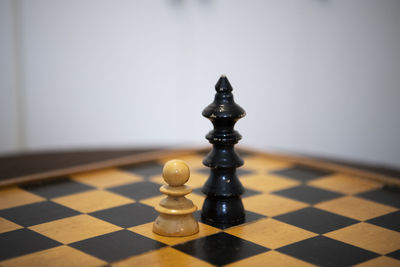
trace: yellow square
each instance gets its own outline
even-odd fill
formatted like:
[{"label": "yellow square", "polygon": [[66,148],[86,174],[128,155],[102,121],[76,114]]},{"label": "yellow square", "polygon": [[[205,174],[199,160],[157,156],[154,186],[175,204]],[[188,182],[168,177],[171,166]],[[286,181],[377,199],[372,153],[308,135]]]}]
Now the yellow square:
[{"label": "yellow square", "polygon": [[[208,178],[208,176],[207,175],[195,172],[191,172],[190,177],[188,181],[185,185],[189,186],[192,188],[197,188],[202,187]],[[161,175],[155,175],[150,178],[150,181],[162,185],[166,185],[166,183],[162,177]]]},{"label": "yellow square", "polygon": [[246,210],[252,211],[261,214],[268,216],[277,216],[286,213],[301,209],[310,205],[302,202],[279,196],[270,194],[261,194],[253,196],[242,199]]},{"label": "yellow square", "polygon": [[104,221],[85,214],[75,216],[53,221],[29,227],[32,230],[65,244],[67,244],[82,240],[100,235],[106,234],[112,232],[123,229],[122,228]]},{"label": "yellow square", "polygon": [[131,173],[116,169],[110,168],[111,169],[106,169],[76,174],[71,176],[73,180],[92,186],[99,188],[107,188],[126,184],[143,181],[143,179],[139,176]]},{"label": "yellow square", "polygon": [[290,256],[280,253],[276,251],[270,251],[263,253],[235,262],[231,264],[225,265],[225,267],[239,267],[243,266],[260,267],[270,266],[277,267],[311,267],[316,266],[309,263],[300,260]]},{"label": "yellow square", "polygon": [[364,178],[338,173],[330,176],[318,179],[313,180],[307,184],[316,187],[333,191],[346,194],[356,194],[370,190],[375,189],[382,187],[381,183]]},{"label": "yellow square", "polygon": [[0,209],[5,209],[34,203],[44,201],[45,199],[41,197],[21,189],[17,187],[10,187],[12,188],[7,188],[0,190]]},{"label": "yellow square", "polygon": [[287,162],[274,159],[266,157],[263,155],[257,155],[255,156],[247,157],[245,158],[245,162],[243,166],[244,168],[254,170],[263,173],[270,171],[281,169],[288,168],[292,166],[292,164]]},{"label": "yellow square", "polygon": [[269,218],[267,218],[248,224],[241,226],[232,227],[225,231],[225,232],[261,245],[269,248],[274,249],[290,244],[306,239],[313,237],[318,235],[316,233],[310,232],[294,226]]},{"label": "yellow square", "polygon": [[273,175],[269,174],[256,174],[252,175],[247,175],[246,178],[240,180],[245,188],[249,188],[251,189],[268,193],[271,192],[286,189],[297,186],[301,183],[291,179]]},{"label": "yellow square", "polygon": [[[163,198],[167,198],[166,197],[165,195],[162,195],[158,196],[141,200],[138,202],[154,207],[159,204],[159,203]],[[192,202],[199,208],[197,209],[201,209],[204,201],[204,197],[196,194],[190,194],[186,196],[186,198],[192,200]]]},{"label": "yellow square", "polygon": [[4,218],[0,217],[0,234],[3,233],[19,229],[23,227],[8,220]]},{"label": "yellow square", "polygon": [[389,257],[383,256],[381,256],[368,261],[362,263],[354,266],[355,267],[383,267],[381,266],[390,267],[395,267],[395,266],[399,267],[400,265],[400,261]]},{"label": "yellow square", "polygon": [[112,193],[107,191],[97,190],[91,190],[93,191],[88,191],[71,195],[55,198],[51,200],[57,203],[79,211],[83,213],[88,213],[93,212],[99,210],[120,206],[126,204],[133,203],[134,200]]},{"label": "yellow square", "polygon": [[166,198],[166,196],[164,195],[159,195],[159,196],[143,199],[138,202],[148,205],[149,206],[155,207],[156,206],[157,206],[162,199]]},{"label": "yellow square", "polygon": [[106,262],[68,246],[61,246],[53,248],[26,255],[0,262],[1,266],[7,267],[10,266],[55,266],[59,267],[66,266],[64,267],[75,266],[102,266],[106,264]]},{"label": "yellow square", "polygon": [[400,233],[392,230],[377,226],[367,223],[359,223],[335,231],[324,234],[326,236],[349,244],[369,250],[381,254],[386,254],[400,249]]},{"label": "yellow square", "polygon": [[221,230],[205,224],[199,222],[199,232],[196,234],[190,236],[184,237],[167,237],[156,234],[152,231],[153,227],[153,222],[149,222],[151,223],[144,224],[129,228],[128,230],[158,241],[169,245],[174,245],[180,243],[186,242],[192,240],[197,239],[201,237],[206,236],[217,233],[217,232],[221,232]]},{"label": "yellow square", "polygon": [[367,200],[356,197],[350,196],[346,196],[344,197],[320,203],[314,206],[317,208],[345,216],[362,221],[370,219],[376,217],[384,215],[397,210],[396,208]]},{"label": "yellow square", "polygon": [[141,266],[162,267],[177,266],[200,267],[209,267],[213,266],[201,260],[179,251],[174,249],[170,247],[166,247],[161,249],[153,251],[126,259],[123,260],[112,265],[112,266],[117,267],[121,267],[125,266],[129,267],[134,266]]}]

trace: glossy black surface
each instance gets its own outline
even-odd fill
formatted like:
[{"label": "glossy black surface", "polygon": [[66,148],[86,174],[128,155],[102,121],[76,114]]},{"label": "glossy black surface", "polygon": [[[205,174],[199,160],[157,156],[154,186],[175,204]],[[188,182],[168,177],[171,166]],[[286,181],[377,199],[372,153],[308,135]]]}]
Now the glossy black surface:
[{"label": "glossy black surface", "polygon": [[[242,168],[238,168],[237,170],[236,168],[236,174],[242,178],[247,175],[253,174],[256,173],[252,170]],[[199,168],[195,170],[197,173],[201,173],[209,175],[210,173],[210,169],[204,168]]]},{"label": "glossy black surface", "polygon": [[223,232],[177,245],[172,247],[176,249],[212,264],[220,266],[234,262],[269,250],[269,249],[237,237],[236,237]]},{"label": "glossy black surface", "polygon": [[244,189],[236,174],[236,168],[242,166],[244,162],[236,152],[233,147],[242,137],[234,128],[235,123],[241,118],[245,116],[245,112],[240,106],[235,103],[232,92],[232,88],[228,80],[225,76],[221,76],[215,87],[216,91],[214,102],[212,103],[203,110],[202,115],[207,118],[212,122],[214,129],[205,136],[213,146],[212,150],[203,161],[203,164],[211,169],[210,176],[201,190],[206,196],[202,209],[201,221],[212,223],[231,225],[235,225],[245,221],[245,211],[240,197],[243,193]]},{"label": "glossy black surface", "polygon": [[[251,196],[259,194],[263,193],[262,192],[254,190],[247,188],[246,188],[244,192],[241,196],[242,196],[242,198]],[[193,193],[195,193],[202,196],[205,194],[203,193],[201,188],[195,188],[197,189],[193,189]]]},{"label": "glossy black surface", "polygon": [[[231,226],[240,224],[244,222],[245,218],[244,207],[241,198],[229,197],[223,198],[217,197],[207,196],[203,204],[202,213],[201,217],[202,221],[207,221],[211,223],[220,224],[226,224]],[[243,214],[240,212],[243,211]]]},{"label": "glossy black surface", "polygon": [[[268,217],[264,215],[263,215],[253,212],[246,210],[245,211],[245,220],[241,223],[247,223],[258,220],[264,218]],[[216,228],[223,230],[232,226],[234,226],[234,225],[209,222],[210,221],[204,221],[203,223],[207,224]],[[201,211],[196,211],[194,214],[195,219],[199,221],[201,221]]]},{"label": "glossy black surface", "polygon": [[338,241],[323,236],[319,236],[308,239],[280,248],[276,250],[302,260],[321,266],[330,266],[334,267],[339,266],[350,266],[379,256],[378,254]]}]

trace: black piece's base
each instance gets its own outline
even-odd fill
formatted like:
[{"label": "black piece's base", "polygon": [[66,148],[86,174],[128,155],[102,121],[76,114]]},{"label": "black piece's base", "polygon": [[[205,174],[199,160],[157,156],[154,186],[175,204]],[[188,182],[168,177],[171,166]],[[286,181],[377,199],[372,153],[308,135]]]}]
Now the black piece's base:
[{"label": "black piece's base", "polygon": [[219,198],[220,197],[215,197],[207,196],[202,207],[201,220],[207,223],[212,225],[216,225],[220,228],[225,228],[243,223],[245,220],[245,213],[243,205],[240,196]]},{"label": "black piece's base", "polygon": [[202,217],[201,218],[200,222],[201,222],[220,229],[224,229],[238,225],[245,223],[245,218],[242,219],[238,221],[229,223],[217,223],[213,221],[210,221]]}]

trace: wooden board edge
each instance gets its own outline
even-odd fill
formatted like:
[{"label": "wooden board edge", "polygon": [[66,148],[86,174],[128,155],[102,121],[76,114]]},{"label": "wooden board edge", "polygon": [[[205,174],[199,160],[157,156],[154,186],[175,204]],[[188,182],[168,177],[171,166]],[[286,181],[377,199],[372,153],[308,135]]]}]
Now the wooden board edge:
[{"label": "wooden board edge", "polygon": [[367,179],[373,180],[384,184],[390,186],[400,187],[400,180],[398,177],[394,177],[378,173],[371,171],[363,170],[358,168],[347,166],[342,165],[323,160],[314,159],[309,157],[295,155],[283,154],[285,153],[271,152],[259,151],[253,148],[241,147],[240,150],[244,152],[250,153],[265,157],[284,161],[295,164],[300,164],[311,167],[326,170],[343,173],[356,176]]},{"label": "wooden board edge", "polygon": [[54,179],[63,176],[89,171],[100,169],[137,164],[142,164],[156,160],[160,158],[179,157],[190,154],[203,152],[207,148],[185,148],[183,149],[169,149],[146,152],[129,156],[125,156],[116,158],[89,163],[43,172],[27,175],[15,177],[0,181],[0,188],[40,181]]},{"label": "wooden board edge", "polygon": [[[0,181],[0,188],[34,182],[45,180],[54,179],[63,176],[100,169],[137,164],[141,164],[164,158],[179,157],[196,153],[203,153],[208,151],[212,148],[208,146],[206,147],[197,147],[178,149],[169,149],[146,152],[129,156],[125,156],[112,159],[99,161],[75,166],[28,175],[16,177]],[[386,185],[400,187],[400,179],[374,172],[329,162],[324,160],[319,160],[303,156],[292,155],[275,152],[266,152],[242,146],[236,150],[272,159],[285,161],[294,164],[300,164],[311,167],[321,169],[353,175],[372,180],[377,181]]]}]

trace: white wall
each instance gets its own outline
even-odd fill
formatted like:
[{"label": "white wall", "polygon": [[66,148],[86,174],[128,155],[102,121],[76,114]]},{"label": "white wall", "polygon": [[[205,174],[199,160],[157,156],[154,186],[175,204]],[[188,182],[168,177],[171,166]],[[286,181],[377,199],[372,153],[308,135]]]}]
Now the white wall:
[{"label": "white wall", "polygon": [[[244,107],[248,115],[236,125],[244,137],[241,144],[262,149],[272,149],[329,156],[396,166],[400,167],[400,51],[400,0],[358,0],[350,1],[328,0],[245,1],[223,0],[85,1],[21,0],[16,2],[16,12],[18,49],[17,70],[23,127],[23,138],[19,142],[24,149],[44,149],[80,147],[130,146],[207,144],[204,136],[211,128],[211,124],[200,115],[203,108],[213,100],[213,87],[220,74],[226,73],[232,84],[237,102]],[[7,143],[8,137],[1,137],[0,144]],[[11,114],[8,122],[14,121]]]},{"label": "white wall", "polygon": [[19,127],[20,121],[17,107],[18,103],[18,87],[16,73],[16,64],[17,60],[16,55],[16,31],[14,6],[11,1],[6,1],[0,0],[0,152],[6,152],[19,150],[21,141],[19,134]]}]

